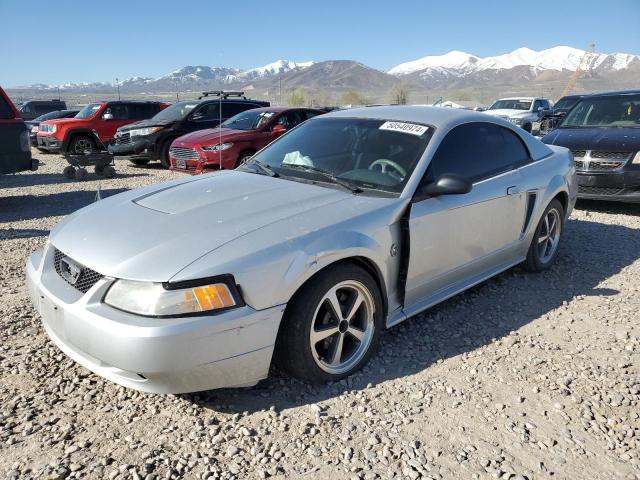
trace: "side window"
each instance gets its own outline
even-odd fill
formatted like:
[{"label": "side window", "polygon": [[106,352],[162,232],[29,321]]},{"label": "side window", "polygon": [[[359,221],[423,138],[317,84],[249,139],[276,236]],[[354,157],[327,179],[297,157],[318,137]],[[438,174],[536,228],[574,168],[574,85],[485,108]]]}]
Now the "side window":
[{"label": "side window", "polygon": [[219,107],[218,103],[213,102],[202,105],[191,115],[191,119],[195,121],[210,121],[219,119]]},{"label": "side window", "polygon": [[132,104],[127,107],[129,107],[130,115],[130,119],[146,119],[152,117],[157,111],[153,104]]},{"label": "side window", "polygon": [[548,100],[543,100],[542,103],[542,107],[546,110],[547,110],[551,109],[551,106]]},{"label": "side window", "polygon": [[0,96],[0,119],[11,119],[15,118],[15,115],[13,111],[7,102],[4,98],[5,97]]},{"label": "side window", "polygon": [[543,107],[542,102],[541,100],[535,100],[533,106],[533,111],[536,112],[537,112],[538,108],[539,108]]},{"label": "side window", "polygon": [[304,121],[303,117],[299,111],[291,111],[285,113],[279,117],[276,121],[277,124],[285,126],[287,129],[291,129]]},{"label": "side window", "polygon": [[308,110],[302,113],[305,115],[306,115],[306,119],[310,119],[316,116],[321,114],[322,112],[315,111],[311,110]]},{"label": "side window", "polygon": [[107,114],[111,114],[113,116],[113,120],[127,120],[131,118],[129,115],[129,106],[121,104],[114,104],[116,105],[111,105],[106,108],[103,113],[103,116]]},{"label": "side window", "polygon": [[28,104],[23,104],[19,109],[21,113],[32,113],[32,105]]},{"label": "side window", "polygon": [[425,180],[429,182],[433,181],[443,174],[451,173],[460,175],[474,182],[479,181],[515,168],[528,159],[528,154],[522,143],[515,134],[495,124],[477,122],[458,126],[449,132],[441,143],[432,160]]},{"label": "side window", "polygon": [[223,103],[222,108],[223,118],[230,118],[235,115],[250,109],[257,108],[258,105],[248,103],[236,102],[230,102],[228,103]]}]

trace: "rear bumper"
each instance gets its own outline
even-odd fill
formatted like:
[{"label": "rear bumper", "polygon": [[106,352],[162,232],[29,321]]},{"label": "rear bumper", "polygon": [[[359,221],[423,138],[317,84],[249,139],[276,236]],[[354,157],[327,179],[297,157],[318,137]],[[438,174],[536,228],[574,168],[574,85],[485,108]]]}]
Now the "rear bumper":
[{"label": "rear bumper", "polygon": [[181,393],[228,387],[250,386],[267,377],[277,333],[285,306],[280,306],[258,311],[246,306],[212,316],[157,319],[142,317],[117,310],[102,303],[102,299],[113,280],[105,277],[97,282],[85,295],[63,281],[53,267],[53,247],[35,252],[27,261],[26,269],[27,285],[31,300],[41,316],[44,328],[51,339],[64,353],[89,370],[114,382],[130,388],[152,393]]},{"label": "rear bumper", "polygon": [[611,173],[585,174],[578,172],[577,176],[578,180],[578,198],[591,199],[626,202],[640,202],[640,169],[636,170],[635,169]]}]

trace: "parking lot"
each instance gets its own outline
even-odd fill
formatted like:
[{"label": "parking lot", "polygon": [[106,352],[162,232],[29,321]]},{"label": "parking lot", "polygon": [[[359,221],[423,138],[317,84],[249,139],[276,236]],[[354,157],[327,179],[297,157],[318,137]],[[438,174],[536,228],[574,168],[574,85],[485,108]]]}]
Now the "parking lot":
[{"label": "parking lot", "polygon": [[64,216],[94,201],[98,186],[103,197],[177,176],[154,165],[142,168],[117,163],[117,177],[108,180],[91,174],[82,183],[63,178],[64,159],[34,151],[41,164],[39,170],[0,178],[1,325],[0,332],[0,475],[4,478],[268,478],[531,478],[640,478],[640,388],[638,312],[640,308],[640,206],[581,202],[567,223],[560,259],[552,269],[536,276],[515,268],[383,334],[380,353],[360,372],[336,384],[312,388],[275,372],[256,387],[183,395],[147,395],[120,387],[85,370],[60,352],[48,339],[28,299],[23,277],[26,255],[45,243],[50,228]]}]

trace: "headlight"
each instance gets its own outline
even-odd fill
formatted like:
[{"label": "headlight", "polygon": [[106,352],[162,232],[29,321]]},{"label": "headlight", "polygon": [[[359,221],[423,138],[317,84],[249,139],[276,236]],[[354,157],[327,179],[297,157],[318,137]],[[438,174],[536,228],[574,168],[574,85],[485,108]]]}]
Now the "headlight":
[{"label": "headlight", "polygon": [[167,317],[189,315],[219,310],[224,310],[243,305],[238,291],[230,274],[210,280],[204,284],[193,285],[193,282],[184,282],[173,284],[168,284],[122,280],[116,280],[107,292],[104,298],[104,303],[121,310],[143,316],[158,317]]},{"label": "headlight", "polygon": [[522,123],[522,119],[520,118],[510,118],[509,120],[513,123],[519,125]]},{"label": "headlight", "polygon": [[40,128],[39,126],[39,131],[45,133],[55,133],[57,127],[54,123],[53,125],[49,124],[41,124]]},{"label": "headlight", "polygon": [[632,164],[640,164],[640,151],[638,151],[634,157],[632,161]]},{"label": "headlight", "polygon": [[151,127],[135,129],[130,130],[129,133],[131,137],[138,136],[145,136],[150,135],[161,130],[163,127],[157,126],[159,127]]},{"label": "headlight", "polygon": [[37,133],[39,131],[39,127],[35,125],[31,127],[31,132],[33,133]]},{"label": "headlight", "polygon": [[218,151],[225,150],[229,148],[234,144],[232,143],[223,143],[223,144],[204,146],[200,148],[204,151]]}]

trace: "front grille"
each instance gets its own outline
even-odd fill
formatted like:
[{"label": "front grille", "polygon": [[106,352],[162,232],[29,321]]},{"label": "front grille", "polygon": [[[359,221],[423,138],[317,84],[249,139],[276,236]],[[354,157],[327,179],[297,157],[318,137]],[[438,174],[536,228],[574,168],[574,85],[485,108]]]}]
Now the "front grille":
[{"label": "front grille", "polygon": [[115,139],[117,144],[127,144],[131,143],[130,133],[128,132],[124,132],[126,133],[119,133],[116,137]]},{"label": "front grille", "polygon": [[577,170],[584,170],[584,165],[585,165],[584,161],[580,160],[575,160],[574,163]]},{"label": "front grille", "polygon": [[59,276],[67,283],[76,289],[83,293],[88,292],[90,288],[103,278],[103,275],[89,268],[79,265],[81,267],[81,271],[76,281],[72,283],[63,273],[63,264],[62,266],[61,261],[66,255],[57,249],[54,250],[54,267]]},{"label": "front grille", "polygon": [[170,147],[170,155],[177,159],[190,160],[196,160],[199,158],[199,154],[195,150],[191,148],[179,147]]},{"label": "front grille", "polygon": [[591,150],[591,157],[594,158],[607,159],[628,160],[632,152],[618,151],[603,151]]},{"label": "front grille", "polygon": [[614,195],[618,194],[621,190],[620,188],[610,187],[604,187],[586,186],[578,185],[578,194],[595,195],[600,195],[607,196]]},{"label": "front grille", "polygon": [[585,157],[586,153],[586,150],[572,150],[573,156],[577,158],[581,158]]}]

